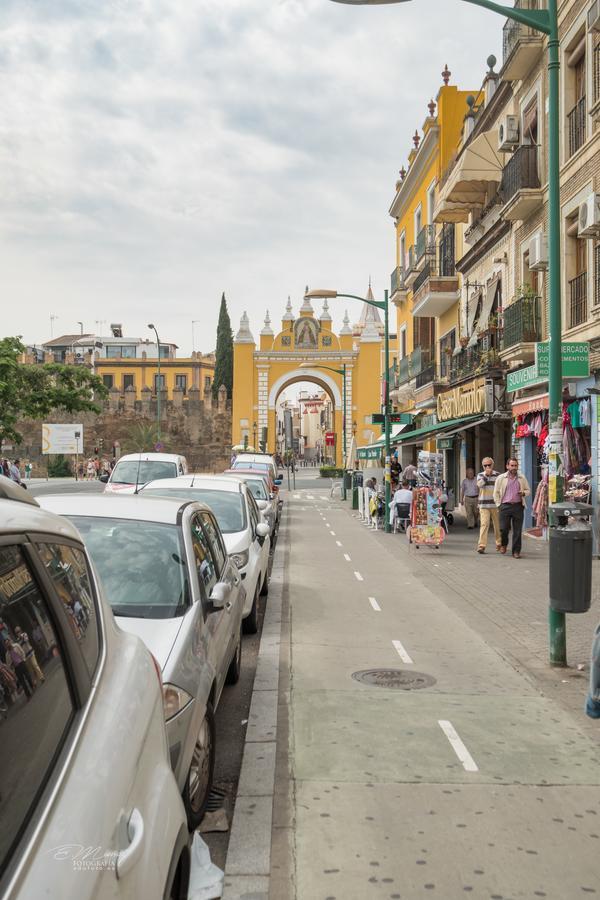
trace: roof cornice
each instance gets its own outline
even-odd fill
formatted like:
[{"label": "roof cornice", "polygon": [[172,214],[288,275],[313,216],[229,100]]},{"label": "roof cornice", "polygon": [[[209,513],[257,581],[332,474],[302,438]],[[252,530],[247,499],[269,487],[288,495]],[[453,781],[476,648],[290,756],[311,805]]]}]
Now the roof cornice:
[{"label": "roof cornice", "polygon": [[392,218],[399,218],[410,203],[427,167],[431,162],[432,157],[437,149],[440,129],[439,123],[429,128],[422,141],[417,155],[398,191],[389,209],[389,213]]}]

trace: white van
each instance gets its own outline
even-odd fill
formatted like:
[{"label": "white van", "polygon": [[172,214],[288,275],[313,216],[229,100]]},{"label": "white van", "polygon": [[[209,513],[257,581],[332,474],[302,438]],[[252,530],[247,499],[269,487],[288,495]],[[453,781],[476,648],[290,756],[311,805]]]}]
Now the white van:
[{"label": "white van", "polygon": [[106,482],[105,492],[129,494],[135,493],[137,488],[149,482],[157,479],[174,478],[188,473],[188,467],[186,457],[176,454],[153,452],[141,452],[122,456],[117,463],[110,476],[103,476],[99,479]]}]

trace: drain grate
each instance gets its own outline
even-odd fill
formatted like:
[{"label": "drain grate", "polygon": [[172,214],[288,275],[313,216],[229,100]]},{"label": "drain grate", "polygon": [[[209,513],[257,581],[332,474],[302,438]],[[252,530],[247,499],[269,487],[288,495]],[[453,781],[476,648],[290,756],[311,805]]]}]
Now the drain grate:
[{"label": "drain grate", "polygon": [[227,795],[227,791],[221,788],[213,787],[210,792],[207,804],[206,811],[215,811],[224,807]]},{"label": "drain grate", "polygon": [[371,669],[354,672],[351,677],[358,682],[383,688],[399,690],[416,690],[432,686],[436,683],[436,679],[429,675],[423,673],[397,669]]}]

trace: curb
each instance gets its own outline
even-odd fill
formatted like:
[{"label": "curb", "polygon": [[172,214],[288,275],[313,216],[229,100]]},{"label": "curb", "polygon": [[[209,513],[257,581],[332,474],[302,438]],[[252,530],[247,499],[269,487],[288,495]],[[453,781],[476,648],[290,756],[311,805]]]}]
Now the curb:
[{"label": "curb", "polygon": [[268,900],[270,883],[273,810],[277,748],[279,684],[279,660],[280,654],[285,553],[284,546],[287,535],[287,511],[284,511],[274,556],[269,591],[258,656],[241,770],[235,805],[225,869],[223,900]]}]

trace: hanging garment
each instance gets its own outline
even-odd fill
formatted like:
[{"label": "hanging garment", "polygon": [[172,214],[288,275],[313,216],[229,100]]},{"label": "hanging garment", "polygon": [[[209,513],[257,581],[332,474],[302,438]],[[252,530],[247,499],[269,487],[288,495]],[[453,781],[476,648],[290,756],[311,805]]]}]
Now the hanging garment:
[{"label": "hanging garment", "polygon": [[538,527],[546,527],[548,524],[548,483],[543,479],[538,485],[532,506],[532,511],[536,517],[536,523]]},{"label": "hanging garment", "polygon": [[567,411],[569,415],[571,422],[573,428],[577,428],[581,427],[580,416],[580,405],[578,401],[574,401],[568,406]]}]

